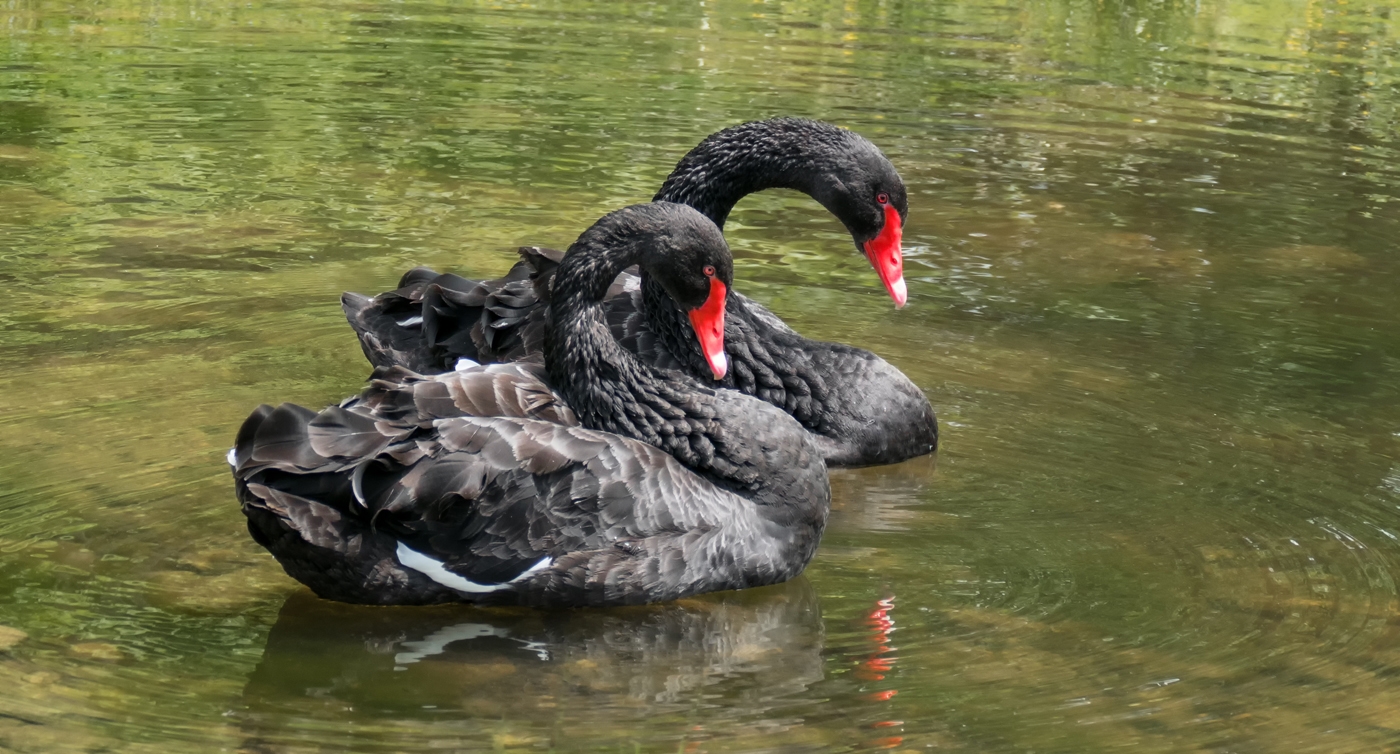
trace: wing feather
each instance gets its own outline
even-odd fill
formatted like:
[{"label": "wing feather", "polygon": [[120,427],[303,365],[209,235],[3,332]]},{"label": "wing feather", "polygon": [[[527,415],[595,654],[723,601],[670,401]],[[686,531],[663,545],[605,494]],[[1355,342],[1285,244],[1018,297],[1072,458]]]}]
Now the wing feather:
[{"label": "wing feather", "polygon": [[389,445],[391,439],[381,431],[382,423],[369,416],[354,412],[342,406],[331,406],[310,419],[307,429],[307,439],[310,449],[319,456],[325,458],[341,457],[355,459],[375,455]]},{"label": "wing feather", "polygon": [[315,469],[325,466],[327,459],[315,452],[311,445],[307,425],[316,414],[305,408],[289,403],[284,403],[269,413],[256,429],[250,460],[257,463],[285,469]]}]

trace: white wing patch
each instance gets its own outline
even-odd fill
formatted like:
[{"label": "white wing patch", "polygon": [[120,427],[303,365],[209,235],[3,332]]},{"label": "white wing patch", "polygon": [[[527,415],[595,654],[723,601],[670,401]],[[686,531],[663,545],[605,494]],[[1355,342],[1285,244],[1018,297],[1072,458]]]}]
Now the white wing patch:
[{"label": "white wing patch", "polygon": [[480,366],[479,363],[466,357],[459,357],[454,367],[454,371],[465,371]]},{"label": "white wing patch", "polygon": [[407,328],[420,325],[423,323],[423,319],[421,315],[415,315],[397,322],[398,326]]},{"label": "white wing patch", "polygon": [[236,468],[236,447],[229,450],[226,458],[227,462],[231,467]]},{"label": "white wing patch", "polygon": [[506,583],[488,585],[479,584],[447,570],[441,562],[411,549],[403,543],[397,543],[396,555],[401,564],[426,576],[435,582],[457,591],[473,594],[485,594],[504,589],[551,565],[553,560],[547,557],[543,558],[521,574]]}]

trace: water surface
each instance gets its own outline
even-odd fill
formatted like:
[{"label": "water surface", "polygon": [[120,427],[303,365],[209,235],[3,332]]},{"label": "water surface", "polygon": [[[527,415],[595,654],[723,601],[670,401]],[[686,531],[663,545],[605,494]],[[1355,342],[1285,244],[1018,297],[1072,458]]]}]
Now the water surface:
[{"label": "water surface", "polygon": [[[1369,752],[1400,749],[1400,386],[1399,233],[1400,22],[1395,2],[970,2],[425,3],[8,3],[0,4],[0,624],[0,748],[18,751],[839,751],[843,750]],[[741,288],[810,336],[863,344],[898,365],[927,392],[943,423],[941,458],[832,474],[835,512],[808,575],[787,585],[639,609],[559,614],[461,609],[369,610],[318,602],[247,538],[222,459],[238,423],[260,401],[325,405],[357,390],[368,371],[337,304],[340,291],[381,292],[416,263],[481,277],[505,271],[518,244],[564,245],[603,212],[648,198],[686,149],[721,126],[780,113],[822,117],[859,131],[885,149],[911,189],[906,246],[911,305],[897,313],[837,222],[806,197],[775,191],[744,200],[727,226]]]}]

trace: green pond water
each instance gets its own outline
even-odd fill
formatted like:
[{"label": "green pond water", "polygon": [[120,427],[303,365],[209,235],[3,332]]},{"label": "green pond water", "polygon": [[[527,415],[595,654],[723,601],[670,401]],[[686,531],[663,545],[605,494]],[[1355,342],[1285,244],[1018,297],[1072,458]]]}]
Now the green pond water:
[{"label": "green pond water", "polygon": [[[116,2],[0,0],[0,625],[0,750],[27,752],[639,751],[1354,752],[1400,751],[1400,147],[1400,3],[1289,0],[856,2]],[[808,335],[867,346],[897,365],[927,392],[944,429],[940,458],[831,474],[835,507],[820,552],[804,577],[782,586],[645,608],[582,612],[348,608],[315,600],[247,537],[223,458],[240,421],[260,401],[323,406],[356,391],[369,371],[337,305],[340,291],[381,292],[417,263],[479,277],[504,272],[521,243],[563,246],[605,211],[648,198],[680,156],[710,131],[778,113],[827,118],[872,138],[900,169],[911,194],[905,242],[911,305],[897,312],[837,221],[803,195],[772,191],[742,201],[727,227],[740,288]]]}]

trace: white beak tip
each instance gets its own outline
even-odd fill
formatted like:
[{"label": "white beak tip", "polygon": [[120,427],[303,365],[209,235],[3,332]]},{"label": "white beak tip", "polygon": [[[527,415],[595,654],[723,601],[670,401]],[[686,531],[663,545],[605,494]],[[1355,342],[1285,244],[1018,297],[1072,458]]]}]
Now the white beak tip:
[{"label": "white beak tip", "polygon": [[901,309],[907,304],[908,294],[906,283],[902,275],[889,285],[889,293],[894,301],[897,309]]},{"label": "white beak tip", "polygon": [[715,380],[722,380],[727,373],[728,367],[728,361],[726,353],[720,352],[709,359],[712,372]]}]

